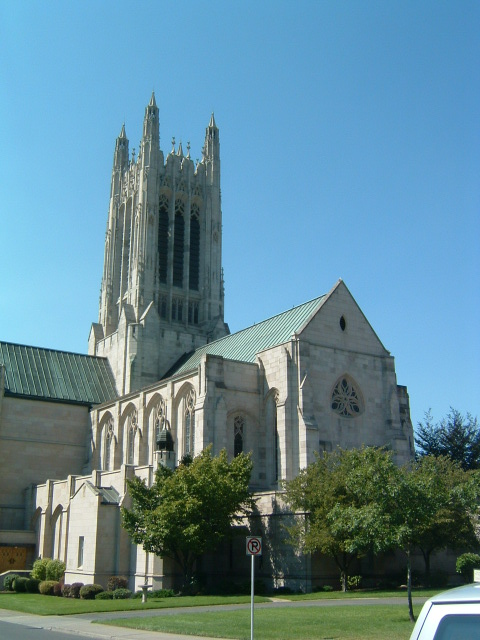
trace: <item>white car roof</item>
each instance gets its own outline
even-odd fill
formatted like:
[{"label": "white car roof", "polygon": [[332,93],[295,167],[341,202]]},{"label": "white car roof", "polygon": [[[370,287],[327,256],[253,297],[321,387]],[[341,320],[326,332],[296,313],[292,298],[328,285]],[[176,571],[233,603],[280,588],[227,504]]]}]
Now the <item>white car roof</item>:
[{"label": "white car roof", "polygon": [[455,588],[438,594],[429,599],[432,604],[467,602],[480,602],[480,583],[475,583]]}]

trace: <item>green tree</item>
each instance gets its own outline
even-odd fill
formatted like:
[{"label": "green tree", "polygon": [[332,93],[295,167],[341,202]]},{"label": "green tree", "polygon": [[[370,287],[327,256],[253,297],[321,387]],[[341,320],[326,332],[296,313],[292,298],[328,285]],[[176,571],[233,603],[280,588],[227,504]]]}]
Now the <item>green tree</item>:
[{"label": "green tree", "polygon": [[132,502],[132,509],[122,508],[123,526],[136,544],[141,544],[146,551],[175,560],[182,569],[185,587],[191,583],[197,559],[208,549],[212,549],[229,534],[236,516],[249,512],[253,507],[253,499],[249,487],[252,465],[250,457],[241,453],[229,462],[225,449],[216,457],[212,456],[210,446],[192,460],[181,464],[173,471],[161,466],[157,470],[153,485],[149,487],[137,477],[127,482]]},{"label": "green tree", "polygon": [[473,553],[465,553],[457,558],[456,565],[456,571],[462,575],[466,583],[473,582],[473,571],[480,568],[480,555]]},{"label": "green tree", "polygon": [[391,525],[391,514],[398,470],[393,461],[392,454],[383,450],[371,447],[349,450],[339,449],[331,453],[326,453],[300,472],[297,477],[285,485],[287,503],[296,514],[295,522],[288,530],[291,543],[299,550],[311,553],[318,551],[333,558],[340,571],[340,578],[343,592],[348,589],[348,572],[352,561],[371,550],[378,552],[392,546],[395,541]]},{"label": "green tree", "polygon": [[425,582],[430,585],[430,557],[433,552],[446,548],[455,549],[461,548],[476,549],[479,545],[475,529],[475,522],[478,505],[479,491],[477,473],[467,472],[462,469],[459,463],[443,456],[423,456],[414,465],[411,472],[429,504],[429,509],[422,520],[418,535],[418,545],[425,560]]},{"label": "green tree", "polygon": [[418,424],[415,440],[419,457],[428,455],[439,456],[446,456],[459,463],[464,470],[480,469],[480,430],[477,419],[468,412],[465,417],[456,409],[450,408],[449,414],[438,423],[434,423],[431,411],[426,412],[424,422]]},{"label": "green tree", "polygon": [[[405,553],[407,561],[407,595],[410,620],[414,621],[412,601],[411,556],[414,549],[419,547],[428,557],[432,550],[459,545],[461,541],[472,541],[474,534],[474,516],[478,495],[477,473],[463,475],[459,474],[459,466],[450,461],[432,456],[416,465],[404,467],[398,471],[394,499],[394,505],[391,515],[392,534],[394,538],[396,547]],[[457,524],[459,531],[454,531]]]}]

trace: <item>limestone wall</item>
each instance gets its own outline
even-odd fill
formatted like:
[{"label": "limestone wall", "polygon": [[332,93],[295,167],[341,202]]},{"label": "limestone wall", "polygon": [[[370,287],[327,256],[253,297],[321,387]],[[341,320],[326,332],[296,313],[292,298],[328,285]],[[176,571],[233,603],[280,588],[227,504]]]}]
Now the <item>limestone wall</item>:
[{"label": "limestone wall", "polygon": [[43,483],[49,478],[65,478],[70,474],[81,473],[87,457],[88,434],[90,430],[88,408],[80,405],[49,402],[10,397],[4,397],[0,422],[0,445],[4,462],[0,468],[2,491],[2,506],[0,510],[0,529],[19,529],[30,528],[30,521],[25,521],[24,504],[25,497],[24,491],[28,485]]}]

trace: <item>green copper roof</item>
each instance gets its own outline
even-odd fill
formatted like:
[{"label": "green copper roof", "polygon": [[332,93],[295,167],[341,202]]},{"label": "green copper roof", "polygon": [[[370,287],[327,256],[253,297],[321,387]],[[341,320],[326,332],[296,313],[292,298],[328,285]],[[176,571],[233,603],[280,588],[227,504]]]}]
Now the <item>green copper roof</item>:
[{"label": "green copper roof", "polygon": [[264,321],[208,344],[198,349],[185,359],[180,360],[179,364],[168,372],[168,377],[196,369],[205,354],[217,355],[226,359],[254,363],[257,354],[267,349],[287,342],[292,338],[293,334],[298,333],[320,307],[326,296],[322,296],[311,301],[298,306]]},{"label": "green copper roof", "polygon": [[117,397],[114,378],[107,359],[10,343],[0,341],[0,365],[5,365],[5,394],[47,400],[69,402],[84,404],[97,404]]}]

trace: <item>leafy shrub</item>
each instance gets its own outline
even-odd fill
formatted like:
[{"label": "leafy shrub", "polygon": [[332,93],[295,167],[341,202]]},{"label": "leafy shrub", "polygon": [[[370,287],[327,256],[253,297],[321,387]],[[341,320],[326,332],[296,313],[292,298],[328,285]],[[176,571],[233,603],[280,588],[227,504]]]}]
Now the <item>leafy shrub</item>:
[{"label": "leafy shrub", "polygon": [[458,557],[456,563],[456,571],[462,575],[466,582],[473,582],[473,569],[480,568],[480,555],[473,553],[465,553]]},{"label": "leafy shrub", "polygon": [[13,583],[13,590],[17,593],[25,593],[26,591],[26,583],[28,582],[28,578],[27,577],[17,576]]},{"label": "leafy shrub", "polygon": [[155,590],[149,593],[149,596],[156,598],[162,598],[175,597],[175,591],[172,589],[161,589],[159,590]]},{"label": "leafy shrub", "polygon": [[326,592],[332,592],[334,590],[333,586],[329,585],[324,585],[322,588],[323,591]]},{"label": "leafy shrub", "polygon": [[347,579],[347,584],[349,589],[358,589],[360,586],[362,580],[362,576],[360,575],[352,575],[354,576],[349,576]]},{"label": "leafy shrub", "polygon": [[109,591],[103,591],[96,594],[95,597],[96,600],[109,600],[113,599],[113,591],[107,590]]},{"label": "leafy shrub", "polygon": [[16,578],[20,577],[19,576],[18,574],[8,574],[4,579],[4,589],[8,591],[13,591],[14,589],[13,584]]},{"label": "leafy shrub", "polygon": [[57,559],[49,561],[46,565],[46,580],[51,580],[60,581],[64,574],[66,566],[65,563]]},{"label": "leafy shrub", "polygon": [[[147,591],[147,599],[159,599],[173,597],[177,596],[173,589],[161,589],[159,590]],[[141,599],[143,595],[143,590],[139,590],[132,594],[132,598],[137,599]]]},{"label": "leafy shrub", "polygon": [[120,588],[127,588],[128,584],[128,578],[124,576],[112,576],[108,579],[107,588],[108,591],[114,591]]},{"label": "leafy shrub", "polygon": [[97,594],[104,591],[103,586],[96,584],[88,584],[81,587],[80,592],[80,599],[95,599]]},{"label": "leafy shrub", "polygon": [[132,597],[132,592],[128,589],[124,588],[120,588],[113,591],[113,599],[128,599]]},{"label": "leafy shrub", "polygon": [[45,581],[47,578],[47,574],[46,574],[48,562],[52,562],[50,558],[39,558],[33,563],[33,567],[31,573],[31,577],[38,579],[41,581]]},{"label": "leafy shrub", "polygon": [[56,582],[53,589],[53,595],[58,597],[62,597],[62,590],[63,584],[60,582]]},{"label": "leafy shrub", "polygon": [[70,596],[71,590],[71,585],[69,584],[64,584],[62,587],[62,596],[65,597],[72,597]]},{"label": "leafy shrub", "polygon": [[56,584],[57,586],[58,582],[56,581],[49,581],[45,580],[40,582],[38,586],[39,592],[40,594],[45,595],[54,595],[54,589]]},{"label": "leafy shrub", "polygon": [[33,578],[30,577],[25,584],[27,593],[38,593],[39,591],[39,586],[40,580]]},{"label": "leafy shrub", "polygon": [[84,586],[84,583],[78,582],[74,583],[70,586],[70,593],[69,597],[74,598],[80,598],[80,591],[83,586]]}]

